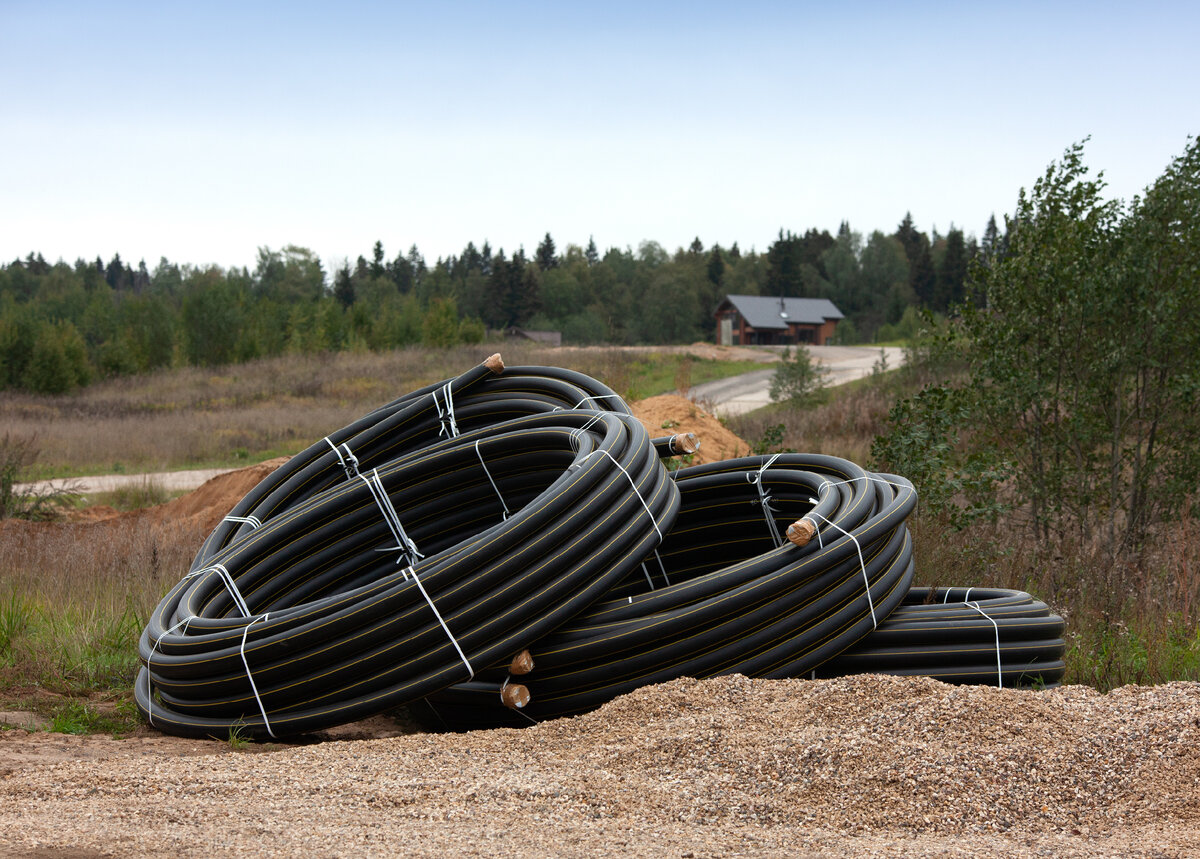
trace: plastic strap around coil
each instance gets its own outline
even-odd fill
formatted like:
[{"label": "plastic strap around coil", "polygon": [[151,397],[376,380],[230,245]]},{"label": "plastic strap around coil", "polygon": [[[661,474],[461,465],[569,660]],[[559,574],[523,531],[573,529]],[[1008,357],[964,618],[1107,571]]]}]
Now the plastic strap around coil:
[{"label": "plastic strap around coil", "polygon": [[642,504],[648,515],[656,532],[659,534],[659,542],[661,543],[663,539],[663,534],[654,516],[645,500],[641,494],[632,478],[621,464],[610,454],[604,450],[595,450],[585,456],[579,464],[595,455],[600,454],[608,457],[627,479],[630,483],[634,491],[636,496]]},{"label": "plastic strap around coil", "polygon": [[249,618],[251,613],[246,602],[238,589],[232,576],[222,564],[216,563],[202,569],[190,572],[183,577],[182,581],[201,576],[211,572],[216,572],[221,579],[243,617]]},{"label": "plastic strap around coil", "polygon": [[481,439],[477,439],[474,445],[475,450],[485,473],[492,487],[502,504],[503,510],[503,519],[506,521],[511,514],[501,493],[496,483],[492,477],[481,454],[479,447]]},{"label": "plastic strap around coil", "polygon": [[870,591],[870,582],[865,567],[865,562],[861,550],[861,546],[857,538],[836,523],[817,513],[811,511],[804,518],[815,516],[851,539],[856,548],[864,581],[866,595],[874,628],[878,629],[878,622]]},{"label": "plastic strap around coil", "polygon": [[397,542],[397,546],[380,548],[376,551],[400,551],[401,557],[397,558],[397,564],[406,559],[410,566],[425,557],[406,533],[398,516],[383,486],[377,469],[373,469],[370,477],[360,474],[359,478],[364,481],[384,516],[385,521]]},{"label": "plastic strap around coil", "polygon": [[[661,558],[656,547],[653,553],[658,562],[659,567],[666,586],[671,587],[671,583]],[[656,590],[646,564],[646,561],[641,562],[641,568],[651,590]]]},{"label": "plastic strap around coil", "polygon": [[177,623],[163,632],[163,633],[155,642],[147,659],[147,716],[149,724],[153,727],[153,716],[152,712],[153,700],[152,682],[151,677],[152,661],[154,653],[159,651],[159,647],[162,639],[173,632],[181,626],[185,627],[184,628],[185,635],[191,620],[195,619],[194,614]]},{"label": "plastic strap around coil", "polygon": [[327,436],[324,440],[333,450],[338,457],[340,463],[346,474],[348,480],[360,475],[359,474],[359,462],[347,444],[343,443],[340,447],[345,449],[346,455],[344,458],[340,448],[332,442]]},{"label": "plastic strap around coil", "polygon": [[257,703],[267,731],[272,739],[276,738],[269,721],[247,660],[245,651],[249,629],[255,623],[268,620],[269,612],[250,621],[244,628],[240,650],[240,654],[246,671],[246,675]]},{"label": "plastic strap around coil", "polygon": [[756,486],[760,504],[774,542],[777,548],[783,545],[783,540],[776,523],[773,514],[775,510],[771,505],[771,496],[765,492],[763,485],[764,472],[782,455],[776,454],[765,460],[757,472],[747,472],[746,476],[748,481]]},{"label": "plastic strap around coil", "polygon": [[561,411],[578,410],[586,403],[591,402],[596,405],[599,405],[598,400],[613,399],[620,403],[626,413],[630,412],[628,406],[622,397],[616,394],[604,395],[586,396],[572,407],[568,408],[557,406],[552,409],[552,411]]},{"label": "plastic strap around coil", "polygon": [[[436,389],[431,394],[441,425],[439,436],[445,435],[449,438],[456,438],[460,434],[456,424],[451,386],[451,382],[447,382],[442,388]],[[443,399],[446,407],[444,411],[438,403],[437,390],[441,390]]]},{"label": "plastic strap around coil", "polygon": [[1003,670],[1002,666],[1000,642],[999,630],[997,622],[980,607],[977,600],[974,604],[964,601],[964,605],[972,608],[992,623],[995,630],[996,652],[997,660],[998,682],[998,687],[1003,689]]},{"label": "plastic strap around coil", "polygon": [[255,530],[261,527],[263,523],[256,517],[252,515],[246,517],[242,517],[229,515],[230,516],[225,516],[223,521],[248,524]]},{"label": "plastic strap around coil", "polygon": [[425,589],[411,563],[403,572],[403,576],[407,580],[410,574],[422,596],[430,607],[443,630],[454,647],[469,673],[469,679],[473,679],[475,675],[474,670],[458,642],[450,630],[435,604]]},{"label": "plastic strap around coil", "polygon": [[[966,589],[962,602],[966,604],[968,603],[971,590],[975,587],[971,586]],[[944,604],[949,604],[949,597],[953,589],[947,588],[943,603]]]}]

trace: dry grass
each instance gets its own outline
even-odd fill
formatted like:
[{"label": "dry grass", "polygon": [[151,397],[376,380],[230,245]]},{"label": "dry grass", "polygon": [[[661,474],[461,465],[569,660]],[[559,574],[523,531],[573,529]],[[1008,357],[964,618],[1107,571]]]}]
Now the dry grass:
[{"label": "dry grass", "polygon": [[741,437],[752,442],[763,438],[772,427],[783,424],[782,447],[807,452],[839,456],[865,465],[870,459],[870,449],[875,437],[886,429],[886,418],[895,398],[895,392],[880,384],[855,384],[830,391],[824,403],[802,408],[791,407],[784,404],[770,406],[745,415],[730,418],[727,422],[730,428]]},{"label": "dry grass", "polygon": [[59,397],[13,394],[0,401],[0,431],[38,439],[40,454],[37,467],[26,471],[25,479],[122,471],[137,472],[206,465],[234,465],[296,451],[385,402],[421,386],[459,374],[500,348],[507,365],[559,363],[604,380],[620,393],[634,392],[646,357],[611,349],[574,350],[560,353],[511,344],[438,350],[411,349],[380,353],[351,353],[279,357],[216,369],[186,368],[115,379],[94,385],[74,395]]}]

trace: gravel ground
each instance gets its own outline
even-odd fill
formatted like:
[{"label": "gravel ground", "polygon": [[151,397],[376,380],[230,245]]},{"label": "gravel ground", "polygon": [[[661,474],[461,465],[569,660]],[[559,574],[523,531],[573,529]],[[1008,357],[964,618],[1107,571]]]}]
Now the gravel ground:
[{"label": "gravel ground", "polygon": [[[0,856],[83,857],[116,856],[672,856],[1195,856],[1200,848],[1200,683],[1177,683],[1151,688],[1130,687],[1103,695],[1079,686],[1039,693],[944,685],[924,678],[855,677],[823,681],[766,681],[734,676],[705,681],[681,680],[627,694],[594,713],[519,730],[492,730],[459,735],[414,734],[375,739],[270,747],[257,753],[231,751],[226,744],[154,737],[121,741],[8,731],[0,736]],[[38,755],[37,744],[58,744],[55,754]]]}]

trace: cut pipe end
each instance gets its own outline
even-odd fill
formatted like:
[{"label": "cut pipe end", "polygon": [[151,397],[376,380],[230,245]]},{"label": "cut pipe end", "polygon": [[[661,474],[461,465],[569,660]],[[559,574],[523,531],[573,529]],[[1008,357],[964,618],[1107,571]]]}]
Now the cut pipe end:
[{"label": "cut pipe end", "polygon": [[808,544],[816,533],[817,529],[811,520],[802,518],[791,524],[786,531],[786,535],[789,541],[799,547],[802,547]]},{"label": "cut pipe end", "polygon": [[523,650],[514,657],[509,667],[509,673],[513,675],[522,675],[527,674],[533,670],[534,666],[534,660],[529,650]]},{"label": "cut pipe end", "polygon": [[695,433],[688,432],[674,435],[672,438],[672,449],[675,454],[680,455],[685,455],[692,454],[698,451],[700,447],[700,442]]},{"label": "cut pipe end", "polygon": [[508,683],[501,691],[501,700],[504,706],[514,709],[520,709],[526,706],[529,702],[531,698],[528,688],[524,685]]},{"label": "cut pipe end", "polygon": [[487,368],[497,375],[501,374],[505,368],[503,361],[499,353],[495,353],[487,358],[483,363]]}]

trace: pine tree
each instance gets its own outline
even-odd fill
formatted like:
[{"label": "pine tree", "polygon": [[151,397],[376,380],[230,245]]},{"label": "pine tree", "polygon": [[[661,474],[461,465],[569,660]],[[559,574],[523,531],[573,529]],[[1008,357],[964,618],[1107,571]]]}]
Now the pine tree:
[{"label": "pine tree", "polygon": [[382,242],[377,240],[373,249],[373,258],[370,267],[370,275],[374,278],[382,278],[386,275],[386,270],[384,262],[384,251]]},{"label": "pine tree", "polygon": [[716,287],[720,287],[725,271],[725,263],[720,250],[719,246],[714,245],[708,259],[706,270],[708,280]]},{"label": "pine tree", "polygon": [[946,248],[939,268],[936,274],[935,298],[933,304],[934,309],[940,312],[944,312],[961,303],[965,296],[965,284],[967,269],[966,247],[962,231],[952,226],[946,237]]},{"label": "pine tree", "polygon": [[589,267],[594,266],[599,263],[600,259],[596,245],[594,241],[594,237],[589,236],[589,241],[585,253],[585,257]]},{"label": "pine tree", "polygon": [[535,257],[538,267],[542,272],[557,267],[559,263],[556,253],[555,243],[548,231],[536,250]]},{"label": "pine tree", "polygon": [[334,297],[344,309],[348,309],[355,303],[356,297],[355,288],[348,263],[344,263],[335,275]]}]

